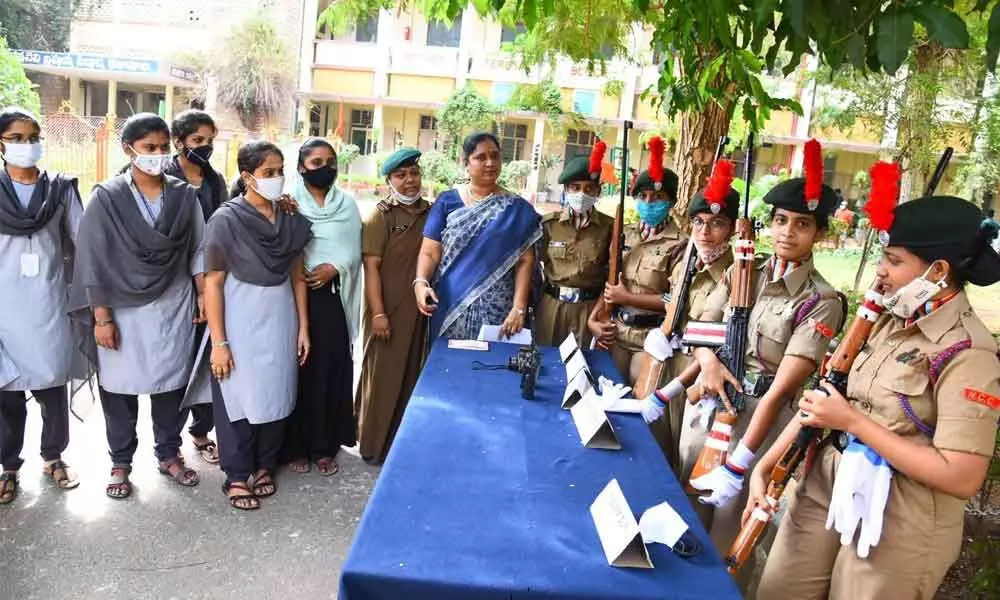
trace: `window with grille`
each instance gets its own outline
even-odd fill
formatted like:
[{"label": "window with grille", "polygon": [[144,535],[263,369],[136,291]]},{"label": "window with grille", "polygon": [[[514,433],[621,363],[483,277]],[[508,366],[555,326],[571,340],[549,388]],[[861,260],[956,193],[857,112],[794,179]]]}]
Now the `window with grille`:
[{"label": "window with grille", "polygon": [[427,115],[422,115],[420,118],[420,130],[432,131],[437,130],[437,121],[436,117]]},{"label": "window with grille", "polygon": [[351,122],[352,126],[364,126],[371,127],[373,122],[373,111],[367,110],[351,110]]},{"label": "window with grille", "polygon": [[570,129],[567,133],[564,155],[564,160],[567,162],[578,156],[589,156],[596,139],[595,133],[590,131]]},{"label": "window with grille", "polygon": [[361,19],[357,22],[355,30],[355,41],[369,43],[376,41],[378,20],[377,16],[369,16],[365,19]]},{"label": "window with grille", "polygon": [[594,90],[574,90],[572,103],[574,112],[580,113],[585,116],[595,116],[597,112],[597,102],[598,92]]},{"label": "window with grille", "polygon": [[526,26],[520,23],[513,27],[503,26],[501,34],[501,43],[512,43],[516,40],[517,36],[526,33]]},{"label": "window with grille", "polygon": [[460,13],[450,25],[448,23],[435,20],[428,21],[427,38],[427,46],[446,47],[459,47],[460,43],[462,14]]},{"label": "window with grille", "polygon": [[362,154],[369,154],[376,151],[374,139],[372,141],[372,135],[373,111],[367,110],[351,110],[350,143],[357,146],[360,150]]},{"label": "window with grille", "polygon": [[506,123],[501,126],[495,125],[494,132],[500,141],[502,158],[503,162],[507,162],[524,159],[524,150],[526,145],[527,131],[527,126],[523,124]]}]

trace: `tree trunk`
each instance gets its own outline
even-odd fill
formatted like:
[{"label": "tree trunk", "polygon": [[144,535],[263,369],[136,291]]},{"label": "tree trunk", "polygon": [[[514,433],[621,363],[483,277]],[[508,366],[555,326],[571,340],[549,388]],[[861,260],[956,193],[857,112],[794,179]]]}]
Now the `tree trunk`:
[{"label": "tree trunk", "polygon": [[733,106],[732,102],[726,102],[723,106],[711,101],[704,111],[699,113],[690,112],[681,115],[680,132],[675,157],[675,169],[679,179],[677,202],[672,211],[673,217],[681,226],[686,225],[688,218],[687,211],[691,198],[704,187],[711,172],[714,153],[720,137],[727,134],[732,116]]},{"label": "tree trunk", "polygon": [[936,141],[935,109],[940,87],[939,81],[944,49],[934,40],[919,44],[914,53],[913,67],[907,79],[899,130],[898,146],[904,158],[904,166],[907,171],[902,183],[904,190],[900,197],[911,199],[921,196],[938,157],[933,149]]}]

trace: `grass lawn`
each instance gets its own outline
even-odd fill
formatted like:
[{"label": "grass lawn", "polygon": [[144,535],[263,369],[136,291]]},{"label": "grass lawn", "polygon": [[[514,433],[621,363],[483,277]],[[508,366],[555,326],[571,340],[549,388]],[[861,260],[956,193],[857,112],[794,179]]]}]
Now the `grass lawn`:
[{"label": "grass lawn", "polygon": [[[860,256],[844,255],[829,251],[817,251],[815,261],[818,269],[828,281],[836,288],[852,288],[857,267]],[[973,307],[978,315],[993,333],[1000,334],[1000,283],[987,287],[968,285],[966,289]],[[861,282],[863,288],[867,286],[874,280],[874,266],[869,265]]]}]

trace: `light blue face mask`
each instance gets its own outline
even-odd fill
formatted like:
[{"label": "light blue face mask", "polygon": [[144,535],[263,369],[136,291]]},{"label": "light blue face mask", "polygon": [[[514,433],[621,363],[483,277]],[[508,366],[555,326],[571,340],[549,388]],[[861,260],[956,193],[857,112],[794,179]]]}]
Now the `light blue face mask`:
[{"label": "light blue face mask", "polygon": [[658,226],[665,220],[669,213],[671,207],[671,203],[667,201],[660,201],[652,202],[638,201],[636,204],[636,209],[641,220],[649,226],[654,227]]}]

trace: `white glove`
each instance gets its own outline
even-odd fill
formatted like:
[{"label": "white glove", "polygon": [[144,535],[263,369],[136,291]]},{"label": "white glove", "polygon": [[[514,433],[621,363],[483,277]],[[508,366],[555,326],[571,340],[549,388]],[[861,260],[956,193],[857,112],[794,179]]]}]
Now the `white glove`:
[{"label": "white glove", "polygon": [[864,508],[859,513],[861,517],[861,531],[858,539],[857,554],[860,558],[867,558],[872,547],[877,546],[880,540],[882,531],[884,514],[891,485],[892,469],[884,459],[869,448],[865,455],[871,465],[873,470],[864,489],[864,495],[858,494],[854,495],[856,500],[863,499],[855,504]]},{"label": "white glove", "polygon": [[679,340],[675,335],[668,339],[661,329],[657,327],[651,330],[647,335],[644,341],[643,350],[658,362],[663,362],[673,356],[674,352],[681,346]]},{"label": "white glove", "polygon": [[726,506],[741,492],[744,481],[744,474],[754,457],[754,453],[747,448],[741,440],[733,452],[729,454],[726,464],[690,481],[690,485],[695,489],[701,491],[712,491],[707,497],[699,497],[699,502],[720,508]]},{"label": "white glove", "polygon": [[618,384],[603,376],[600,376],[598,381],[601,392],[601,398],[606,402],[612,402],[628,395],[632,388],[623,384]]},{"label": "white glove", "polygon": [[648,424],[652,423],[662,417],[668,403],[672,401],[678,401],[677,398],[683,395],[686,391],[684,385],[679,380],[675,378],[662,388],[655,391],[643,401],[640,410],[644,420]]},{"label": "white glove", "polygon": [[826,524],[827,530],[833,529],[841,534],[841,542],[844,546],[851,544],[858,524],[860,520],[860,514],[855,506],[854,491],[858,483],[858,476],[863,475],[859,462],[862,458],[858,448],[852,441],[842,455],[836,472]]}]

